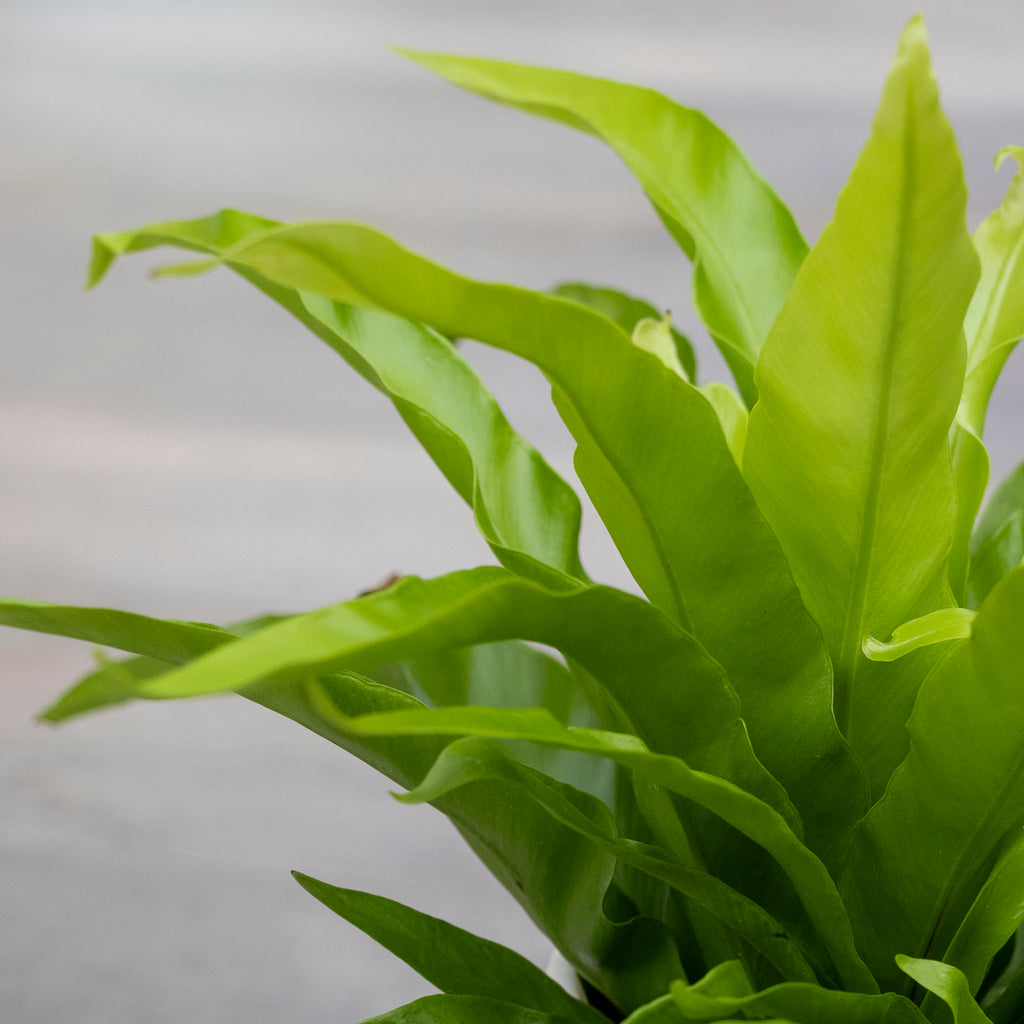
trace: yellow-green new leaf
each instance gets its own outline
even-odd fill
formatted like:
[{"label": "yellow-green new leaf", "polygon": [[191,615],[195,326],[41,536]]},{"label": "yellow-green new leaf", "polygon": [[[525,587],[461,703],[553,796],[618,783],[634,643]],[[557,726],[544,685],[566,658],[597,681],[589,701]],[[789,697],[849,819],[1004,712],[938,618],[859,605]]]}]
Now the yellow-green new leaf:
[{"label": "yellow-green new leaf", "polygon": [[968,358],[963,393],[958,415],[978,436],[982,436],[989,400],[1005,362],[1024,333],[1024,170],[1019,166],[1024,156],[1024,146],[1007,146],[996,156],[996,168],[1009,156],[1018,166],[1002,203],[979,227],[973,237],[981,262],[981,277],[966,316],[965,325]]},{"label": "yellow-green new leaf", "polygon": [[[552,294],[567,298],[599,311],[619,325],[627,334],[632,335],[637,324],[644,319],[660,320],[666,313],[646,301],[612,288],[595,286],[576,281],[561,283],[552,290]],[[696,360],[692,345],[689,340],[669,323],[669,331],[678,361],[682,367],[685,378],[694,383],[697,378]]]},{"label": "yellow-green new leaf", "polygon": [[[967,600],[968,548],[972,529],[988,482],[988,460],[982,440],[988,404],[1004,365],[1024,332],[1024,171],[1018,165],[1001,205],[979,226],[974,235],[974,243],[980,258],[981,276],[965,318],[967,361],[964,385],[953,434],[953,455],[960,507],[957,538],[949,576],[959,601]],[[994,583],[989,565],[978,573],[983,581],[979,594],[973,583],[974,571],[971,567],[973,602],[978,604]],[[996,155],[996,168],[1009,156],[1020,165],[1024,147],[1010,145]]]},{"label": "yellow-green new leaf", "polygon": [[922,647],[969,637],[975,610],[957,607],[940,609],[898,627],[887,642],[870,636],[863,643],[864,654],[873,661],[886,662],[894,661]]},{"label": "yellow-green new leaf", "polygon": [[603,139],[635,174],[671,233],[694,263],[693,294],[695,307],[724,356],[748,405],[757,399],[751,372],[765,337],[788,292],[807,248],[788,209],[752,167],[734,143],[702,113],[679,105],[653,90],[571,73],[489,60],[411,51],[399,51],[457,85],[487,98],[565,124]]},{"label": "yellow-green new leaf", "polygon": [[959,398],[965,358],[962,322],[979,269],[965,224],[966,190],[952,129],[940,109],[922,24],[915,18],[906,29],[867,144],[839,198],[833,219],[804,263],[791,294],[766,343],[755,373],[761,399],[750,416],[743,468],[758,501],[782,542],[806,603],[823,630],[836,670],[836,714],[841,727],[867,767],[877,793],[904,748],[904,727],[920,671],[871,665],[860,650],[866,636],[887,636],[902,623],[953,603],[946,574],[957,518],[948,436]]},{"label": "yellow-green new leaf", "polygon": [[896,959],[900,969],[928,991],[945,1001],[952,1012],[954,1024],[992,1024],[972,997],[964,975],[954,967],[932,960],[899,955]]},{"label": "yellow-green new leaf", "polygon": [[926,1024],[927,1020],[910,1000],[894,993],[866,994],[832,990],[820,986],[797,983],[783,983],[755,993],[737,983],[738,965],[725,963],[714,969],[693,985],[677,984],[672,986],[672,997],[680,1013],[679,1021],[691,1022],[718,1021],[728,1018],[748,1019],[783,1018],[796,1024]]}]

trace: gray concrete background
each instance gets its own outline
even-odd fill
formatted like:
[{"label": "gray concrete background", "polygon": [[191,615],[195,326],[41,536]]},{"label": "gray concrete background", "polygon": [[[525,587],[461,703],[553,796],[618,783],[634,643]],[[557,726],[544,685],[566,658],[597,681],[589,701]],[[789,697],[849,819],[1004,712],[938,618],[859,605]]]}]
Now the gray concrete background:
[{"label": "gray concrete background", "polygon": [[[687,270],[624,170],[595,141],[460,94],[385,51],[387,42],[551,63],[652,84],[712,115],[738,139],[815,237],[865,135],[900,25],[916,6],[927,12],[944,99],[965,151],[973,225],[999,200],[1009,173],[992,174],[992,153],[1024,138],[1019,46],[1024,10],[1017,2],[634,2],[434,2],[55,2],[7,0],[0,8],[0,272],[4,333],[0,356],[0,590],[20,596],[129,607],[152,614],[222,621],[266,610],[297,610],[346,597],[396,570],[432,574],[489,560],[468,516],[387,405],[328,351],[231,276],[150,284],[145,273],[160,255],[132,258],[97,293],[82,294],[89,233],[238,206],[285,219],[317,216],[369,220],[457,269],[539,287],[570,276],[623,285],[673,309],[699,340],[708,373],[721,372],[686,310]],[[129,708],[54,730],[32,726],[32,715],[91,664],[83,645],[4,631],[0,652],[0,1019],[17,1023],[353,1022],[430,990],[409,971],[303,894],[287,876],[292,867],[340,884],[387,893],[544,959],[545,943],[433,812],[393,804],[382,781],[334,749],[240,700]],[[568,474],[572,450],[536,375],[509,358],[469,346],[517,426]],[[1020,359],[989,418],[996,476],[1011,468],[1024,445]],[[583,535],[587,563],[600,579],[629,584],[592,515]]]}]

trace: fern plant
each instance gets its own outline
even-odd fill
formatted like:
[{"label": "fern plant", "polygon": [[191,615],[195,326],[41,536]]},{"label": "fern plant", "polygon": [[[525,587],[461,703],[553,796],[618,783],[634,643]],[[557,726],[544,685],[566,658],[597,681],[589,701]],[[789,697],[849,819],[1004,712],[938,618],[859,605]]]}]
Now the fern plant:
[{"label": "fern plant", "polygon": [[[235,692],[290,718],[388,775],[405,793],[442,811],[583,980],[574,996],[513,952],[385,898],[297,876],[304,889],[407,961],[441,992],[374,1019],[382,1022],[646,1024],[767,1018],[799,1024],[1016,1024],[1024,1014],[1024,626],[1024,466],[1001,487],[976,525],[989,471],[982,438],[987,404],[1001,368],[1024,329],[1024,173],[971,238],[960,157],[939,100],[920,19],[907,25],[871,131],[827,227],[810,251],[785,206],[726,136],[704,116],[647,89],[494,61],[416,53],[408,55],[463,88],[598,136],[625,161],[693,267],[693,302],[737,384],[698,384],[691,346],[652,305],[613,290],[574,283],[543,293],[461,277],[359,224],[284,224],[236,212],[96,237],[91,283],[120,255],[167,244],[202,256],[160,272],[187,275],[225,265],[284,307],[386,396],[466,503],[499,564],[429,579],[405,578],[381,591],[300,615],[224,627],[104,610],[5,599],[0,622],[75,637],[132,654],[85,677],[43,715],[53,722],[119,702]],[[541,369],[576,444],[575,470],[645,598],[592,582],[578,559],[579,498],[509,423],[450,338],[470,337],[527,359]]]}]

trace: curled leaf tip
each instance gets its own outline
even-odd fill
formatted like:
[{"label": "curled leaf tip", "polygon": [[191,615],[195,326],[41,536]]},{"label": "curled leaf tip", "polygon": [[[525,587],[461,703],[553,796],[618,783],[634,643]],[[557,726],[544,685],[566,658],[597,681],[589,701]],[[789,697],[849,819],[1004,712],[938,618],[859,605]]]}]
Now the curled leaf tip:
[{"label": "curled leaf tip", "polygon": [[1014,144],[1010,144],[1003,147],[995,154],[994,161],[994,170],[999,171],[1002,165],[1007,158],[1014,160],[1018,164],[1018,168],[1024,166],[1024,146]]},{"label": "curled leaf tip", "polygon": [[970,637],[975,610],[964,608],[944,608],[908,622],[895,629],[888,643],[870,635],[862,642],[862,651],[867,658],[873,661],[887,662],[894,661],[922,647]]}]

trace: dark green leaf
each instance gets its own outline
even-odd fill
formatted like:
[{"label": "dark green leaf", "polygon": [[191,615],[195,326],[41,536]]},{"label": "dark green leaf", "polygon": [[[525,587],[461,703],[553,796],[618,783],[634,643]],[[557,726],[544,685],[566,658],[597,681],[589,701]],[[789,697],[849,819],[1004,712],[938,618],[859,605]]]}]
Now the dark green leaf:
[{"label": "dark green leaf", "polygon": [[603,756],[677,794],[703,805],[769,852],[785,871],[845,985],[854,990],[875,991],[874,983],[856,953],[846,914],[835,886],[821,862],[798,841],[780,815],[767,804],[721,779],[692,769],[680,759],[649,752],[636,736],[594,730],[562,727],[545,709],[505,710],[475,707],[463,707],[390,714],[339,724],[340,728],[373,735],[466,735],[517,739]]},{"label": "dark green leaf", "polygon": [[955,641],[922,686],[909,726],[911,749],[880,802],[873,807],[855,835],[848,866],[839,884],[865,958],[883,986],[896,989],[902,982],[892,965],[895,954],[907,951],[917,957],[938,957],[947,949],[989,875],[1004,837],[1024,821],[1024,751],[1019,740],[1024,731],[1024,705],[1020,702],[1021,666],[1024,661],[1024,570],[1017,570],[995,588],[976,616],[970,640]]},{"label": "dark green leaf", "polygon": [[573,1018],[525,1008],[509,1002],[476,996],[448,995],[436,995],[426,997],[378,1016],[365,1020],[362,1024],[572,1024]]},{"label": "dark green leaf", "polygon": [[[636,841],[617,837],[607,823],[587,816],[565,799],[564,793],[551,785],[551,780],[512,759],[496,743],[476,738],[467,738],[453,742],[447,747],[419,787],[399,798],[408,802],[435,801],[472,783],[500,780],[513,784],[527,794],[562,824],[584,836],[625,864],[668,884],[759,950],[783,977],[813,979],[813,973],[791,935],[758,905],[731,889],[714,876],[689,864],[670,861],[657,849]],[[730,945],[736,950],[735,937]]]},{"label": "dark green leaf", "polygon": [[437,918],[427,915],[389,899],[356,890],[338,888],[296,872],[294,877],[310,894],[403,960],[429,982],[446,994],[485,996],[505,1000],[588,1024],[607,1024],[607,1017],[575,999],[528,960],[502,945],[480,938]]},{"label": "dark green leaf", "polygon": [[900,969],[926,989],[946,1002],[952,1011],[954,1024],[992,1024],[972,997],[964,975],[954,967],[937,961],[898,955],[896,959]]},{"label": "dark green leaf", "polygon": [[959,969],[967,980],[971,993],[977,993],[994,959],[1024,921],[1024,835],[1017,835],[1002,854],[971,907],[960,923],[954,936],[942,957],[943,962]]}]

